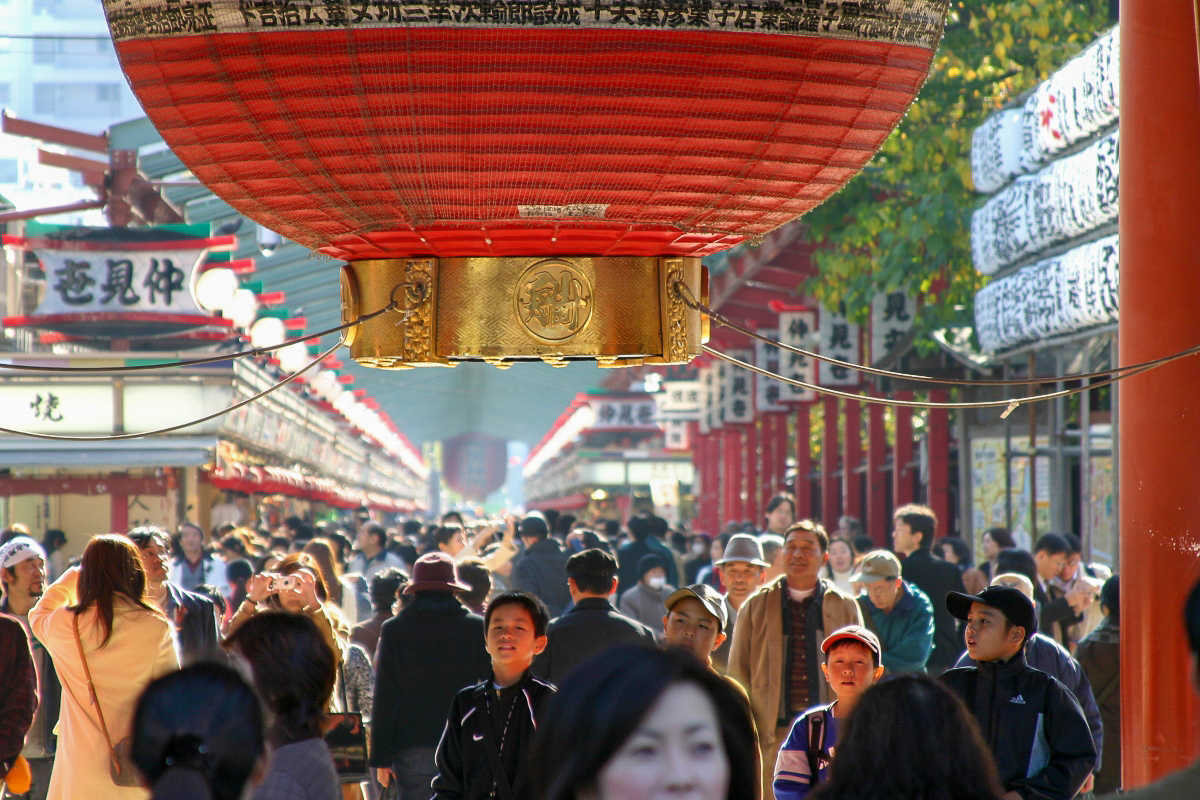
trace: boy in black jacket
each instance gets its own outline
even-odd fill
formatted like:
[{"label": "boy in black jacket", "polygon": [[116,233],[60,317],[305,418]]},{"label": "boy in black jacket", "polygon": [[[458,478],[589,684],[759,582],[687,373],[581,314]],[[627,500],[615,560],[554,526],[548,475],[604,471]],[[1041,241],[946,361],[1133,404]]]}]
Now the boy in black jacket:
[{"label": "boy in black jacket", "polygon": [[945,603],[952,616],[967,621],[965,636],[967,651],[978,666],[952,669],[942,674],[940,679],[961,697],[978,722],[983,735],[996,760],[1000,781],[1007,791],[1002,800],[1072,800],[1092,770],[1096,760],[1095,746],[1084,715],[1074,695],[1058,680],[1025,664],[1024,643],[1036,630],[1034,603],[1017,589],[992,585],[976,596],[951,591]]},{"label": "boy in black jacket", "polygon": [[485,612],[485,644],[492,663],[492,677],[458,692],[436,753],[438,772],[432,783],[435,800],[533,800],[533,765],[528,762],[528,751],[536,730],[536,719],[545,701],[555,692],[554,686],[532,675],[530,668],[534,658],[546,648],[549,613],[540,599],[526,592],[504,592],[492,600]]}]

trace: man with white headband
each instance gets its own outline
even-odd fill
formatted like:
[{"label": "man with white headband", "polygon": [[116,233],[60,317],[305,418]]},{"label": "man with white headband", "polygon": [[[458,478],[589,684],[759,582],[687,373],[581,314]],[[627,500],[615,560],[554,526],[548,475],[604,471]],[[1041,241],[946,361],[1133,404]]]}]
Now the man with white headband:
[{"label": "man with white headband", "polygon": [[[17,536],[0,546],[0,585],[3,589],[0,611],[16,618],[24,629],[24,641],[20,642],[27,656],[31,650],[40,702],[37,695],[33,696],[37,709],[30,726],[20,753],[29,763],[32,773],[32,786],[26,798],[45,798],[55,750],[55,738],[51,730],[58,720],[61,689],[50,656],[32,634],[28,622],[28,612],[42,595],[46,579],[44,550],[36,540],[26,536]],[[9,650],[17,649],[5,638],[0,644],[0,673],[5,671],[4,665],[11,662]],[[0,702],[8,702],[9,698],[0,693]]]}]

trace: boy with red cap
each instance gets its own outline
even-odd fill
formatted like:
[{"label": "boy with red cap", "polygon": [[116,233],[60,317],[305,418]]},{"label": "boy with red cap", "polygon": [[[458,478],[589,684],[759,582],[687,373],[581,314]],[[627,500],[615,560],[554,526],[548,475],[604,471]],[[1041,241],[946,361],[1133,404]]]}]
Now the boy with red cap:
[{"label": "boy with red cap", "polygon": [[776,800],[798,800],[804,797],[821,781],[826,778],[837,737],[838,720],[844,720],[854,708],[860,696],[883,676],[884,668],[881,663],[882,650],[878,637],[863,626],[851,625],[838,629],[821,643],[825,659],[821,669],[837,699],[828,705],[817,706],[803,713],[793,724],[776,762],[773,789]]}]

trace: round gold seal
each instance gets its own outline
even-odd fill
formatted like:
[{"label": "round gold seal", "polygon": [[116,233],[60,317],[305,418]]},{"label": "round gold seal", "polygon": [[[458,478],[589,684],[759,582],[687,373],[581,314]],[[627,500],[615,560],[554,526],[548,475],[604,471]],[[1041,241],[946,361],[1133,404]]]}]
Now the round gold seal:
[{"label": "round gold seal", "polygon": [[576,266],[563,259],[548,259],[536,263],[527,268],[518,280],[514,299],[516,314],[524,327],[533,337],[546,342],[557,343],[569,340],[582,330],[591,316],[593,305],[592,288],[588,279]]}]

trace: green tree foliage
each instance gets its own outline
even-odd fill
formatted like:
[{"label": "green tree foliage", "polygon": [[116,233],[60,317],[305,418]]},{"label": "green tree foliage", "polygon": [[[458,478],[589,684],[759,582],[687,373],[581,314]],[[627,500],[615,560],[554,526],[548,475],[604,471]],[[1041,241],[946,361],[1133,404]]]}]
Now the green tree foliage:
[{"label": "green tree foliage", "polygon": [[904,119],[866,168],[841,191],[805,217],[812,238],[820,246],[816,258],[819,273],[804,289],[827,305],[845,302],[848,313],[863,322],[873,293],[905,286],[925,295],[925,311],[919,318],[927,330],[971,319],[972,299],[984,282],[972,265],[970,249],[970,214],[982,202],[972,185],[970,165],[971,134],[990,114],[1013,103],[1111,26],[1106,4],[1068,0],[963,0],[951,3],[944,35],[928,79]]}]

